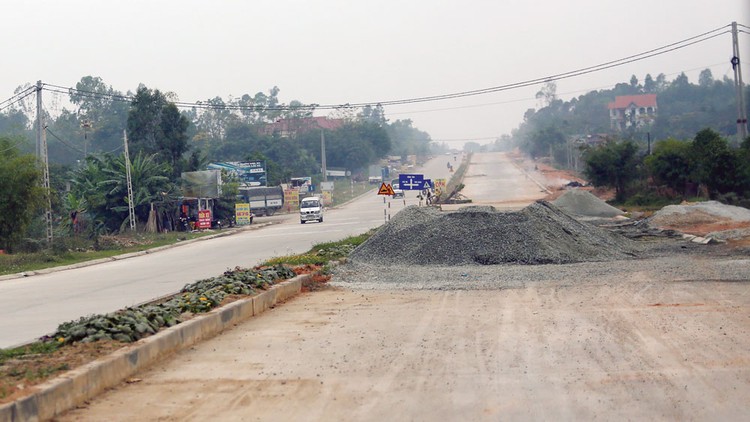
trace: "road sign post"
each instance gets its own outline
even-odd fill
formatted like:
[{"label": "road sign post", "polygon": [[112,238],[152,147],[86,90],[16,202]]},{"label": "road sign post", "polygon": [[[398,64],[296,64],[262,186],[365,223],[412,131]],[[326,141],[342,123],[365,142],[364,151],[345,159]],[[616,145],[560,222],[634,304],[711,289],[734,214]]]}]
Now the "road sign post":
[{"label": "road sign post", "polygon": [[423,190],[424,181],[424,176],[421,174],[399,174],[399,188],[403,190]]}]

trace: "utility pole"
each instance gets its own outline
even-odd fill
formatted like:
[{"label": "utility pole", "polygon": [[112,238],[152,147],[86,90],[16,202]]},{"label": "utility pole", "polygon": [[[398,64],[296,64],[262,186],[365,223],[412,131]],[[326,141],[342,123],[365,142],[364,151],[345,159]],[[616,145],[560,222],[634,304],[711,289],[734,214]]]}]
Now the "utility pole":
[{"label": "utility pole", "polygon": [[136,226],[135,217],[133,201],[133,194],[131,176],[131,165],[129,157],[127,135],[126,130],[123,131],[124,137],[124,155],[126,170],[126,178],[128,198],[128,203],[129,219],[130,227],[131,231],[136,231]]},{"label": "utility pole", "polygon": [[734,76],[736,91],[736,99],[738,112],[737,125],[738,146],[742,143],[747,136],[747,120],[743,90],[743,86],[741,69],[740,52],[738,40],[738,31],[736,22],[732,22],[733,56],[731,61],[734,71]]},{"label": "utility pole", "polygon": [[45,129],[43,125],[42,100],[42,83],[40,79],[36,85],[36,97],[37,129],[36,150],[36,155],[37,159],[41,159],[40,150],[41,152],[42,134]]},{"label": "utility pole", "polygon": [[46,138],[46,128],[44,124],[42,100],[42,83],[40,79],[36,84],[37,104],[37,128],[36,155],[37,159],[41,162],[43,171],[42,184],[46,198],[46,207],[44,215],[46,230],[46,236],[48,244],[51,244],[53,239],[51,203],[51,195],[49,171],[48,154]]},{"label": "utility pole", "polygon": [[48,244],[51,244],[53,240],[52,217],[51,206],[51,196],[48,155],[46,136],[46,126],[42,132],[41,145],[40,150],[42,154],[43,172],[43,186],[46,198],[45,220],[46,226],[46,235]]},{"label": "utility pole", "polygon": [[321,160],[323,176],[323,181],[327,181],[326,155],[325,146],[325,141],[324,132],[322,128],[321,130]]}]

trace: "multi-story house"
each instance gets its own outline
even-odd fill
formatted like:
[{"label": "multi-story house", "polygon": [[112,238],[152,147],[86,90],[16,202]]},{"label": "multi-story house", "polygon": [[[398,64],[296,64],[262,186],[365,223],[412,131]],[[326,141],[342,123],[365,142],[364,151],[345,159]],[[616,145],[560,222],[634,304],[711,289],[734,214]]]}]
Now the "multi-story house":
[{"label": "multi-story house", "polygon": [[657,107],[656,94],[641,94],[643,95],[616,96],[615,101],[608,104],[611,128],[615,130],[621,131],[632,127],[637,128],[643,128],[651,125],[656,117]]}]

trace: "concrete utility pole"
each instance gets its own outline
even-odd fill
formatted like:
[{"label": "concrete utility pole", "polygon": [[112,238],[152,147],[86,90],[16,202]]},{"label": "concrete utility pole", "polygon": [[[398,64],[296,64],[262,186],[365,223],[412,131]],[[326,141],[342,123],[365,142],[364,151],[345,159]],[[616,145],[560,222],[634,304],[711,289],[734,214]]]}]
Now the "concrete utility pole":
[{"label": "concrete utility pole", "polygon": [[133,201],[133,194],[131,176],[131,165],[129,157],[127,135],[125,130],[123,131],[124,137],[124,155],[126,170],[126,178],[128,198],[128,206],[130,227],[131,231],[136,231],[136,226],[135,217]]},{"label": "concrete utility pole", "polygon": [[731,61],[734,71],[734,76],[736,91],[736,98],[738,112],[737,125],[738,147],[747,136],[747,118],[744,98],[740,56],[740,52],[738,40],[738,31],[736,22],[732,22],[733,54]]},{"label": "concrete utility pole", "polygon": [[325,141],[324,132],[321,128],[321,160],[323,176],[323,181],[327,181],[326,155],[325,146]]},{"label": "concrete utility pole", "polygon": [[41,158],[40,152],[41,150],[42,137],[42,133],[44,130],[43,124],[42,101],[42,83],[40,79],[36,85],[36,97],[37,129],[36,150],[36,155],[37,159]]},{"label": "concrete utility pole", "polygon": [[40,79],[36,84],[37,104],[37,129],[36,154],[37,160],[41,161],[43,173],[42,184],[46,198],[46,207],[44,216],[46,229],[46,236],[48,244],[52,244],[53,238],[51,204],[51,195],[47,146],[46,137],[46,128],[44,124],[42,98],[42,83]]},{"label": "concrete utility pole", "polygon": [[43,174],[43,187],[45,192],[46,200],[45,220],[46,226],[46,235],[48,244],[52,244],[53,238],[52,216],[51,207],[51,191],[50,184],[48,152],[46,137],[46,126],[42,133],[41,146],[40,150],[42,154]]}]

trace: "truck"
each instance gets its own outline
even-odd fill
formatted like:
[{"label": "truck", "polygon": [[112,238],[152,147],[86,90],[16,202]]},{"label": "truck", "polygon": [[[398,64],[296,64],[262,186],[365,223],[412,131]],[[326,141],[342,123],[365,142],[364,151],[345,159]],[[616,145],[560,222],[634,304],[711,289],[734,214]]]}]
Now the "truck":
[{"label": "truck", "polygon": [[284,192],[282,186],[272,186],[270,187],[239,187],[239,195],[244,201],[250,204],[250,208],[253,214],[257,216],[270,216],[283,207],[284,203]]}]

